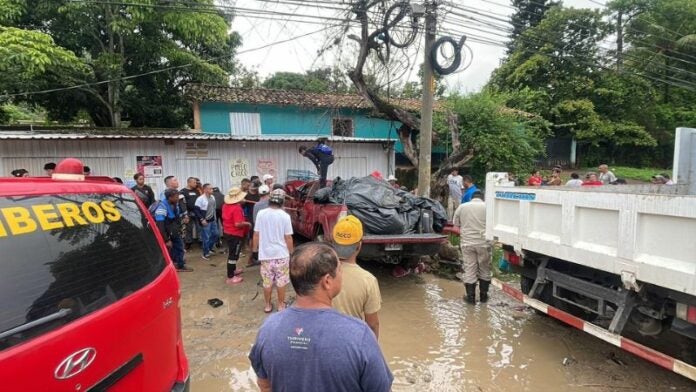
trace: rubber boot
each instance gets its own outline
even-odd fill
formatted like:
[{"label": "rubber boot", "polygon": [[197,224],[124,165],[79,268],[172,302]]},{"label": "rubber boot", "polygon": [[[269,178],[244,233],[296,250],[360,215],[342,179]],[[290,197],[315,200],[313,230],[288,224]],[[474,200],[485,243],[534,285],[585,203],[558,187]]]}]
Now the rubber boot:
[{"label": "rubber boot", "polygon": [[479,292],[480,302],[484,303],[488,301],[488,292],[490,284],[490,281],[484,280],[480,279],[482,280],[479,280]]},{"label": "rubber boot", "polygon": [[476,302],[475,296],[476,290],[476,283],[472,283],[474,284],[465,284],[466,295],[465,300],[467,303],[471,304],[475,304]]}]

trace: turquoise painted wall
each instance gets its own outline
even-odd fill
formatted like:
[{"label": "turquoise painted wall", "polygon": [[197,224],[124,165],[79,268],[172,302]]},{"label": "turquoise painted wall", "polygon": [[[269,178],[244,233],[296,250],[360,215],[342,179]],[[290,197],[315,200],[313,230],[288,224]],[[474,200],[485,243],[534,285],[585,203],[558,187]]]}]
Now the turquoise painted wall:
[{"label": "turquoise painted wall", "polygon": [[[303,108],[292,106],[259,105],[214,103],[202,103],[200,107],[201,113],[201,125],[204,133],[230,133],[229,112],[236,112],[259,113],[261,121],[261,131],[263,135],[296,135],[319,136],[330,136],[332,131],[332,117],[349,117],[353,119],[355,137],[370,138],[387,138],[398,139],[396,132],[400,124],[377,118],[367,117],[367,111],[340,109]],[[397,141],[396,150],[401,151],[401,145]]]}]

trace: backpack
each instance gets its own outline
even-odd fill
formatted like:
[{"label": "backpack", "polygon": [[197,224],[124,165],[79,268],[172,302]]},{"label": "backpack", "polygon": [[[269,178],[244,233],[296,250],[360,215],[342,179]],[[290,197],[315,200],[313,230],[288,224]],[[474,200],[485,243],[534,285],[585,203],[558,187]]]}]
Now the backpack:
[{"label": "backpack", "polygon": [[327,155],[332,155],[332,148],[327,145],[322,143],[317,146],[317,148],[318,150]]},{"label": "backpack", "polygon": [[160,205],[162,203],[159,201],[155,201],[155,202],[151,204],[148,208],[148,210],[150,214],[153,219],[155,218],[156,211]]}]

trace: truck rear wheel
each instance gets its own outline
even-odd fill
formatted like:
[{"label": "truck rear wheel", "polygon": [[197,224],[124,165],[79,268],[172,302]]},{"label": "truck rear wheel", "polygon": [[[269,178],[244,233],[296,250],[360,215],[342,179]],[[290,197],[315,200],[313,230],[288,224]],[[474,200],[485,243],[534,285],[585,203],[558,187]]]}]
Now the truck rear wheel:
[{"label": "truck rear wheel", "polygon": [[[521,275],[520,274],[521,278],[520,283],[521,290],[524,294],[529,295],[536,279]],[[536,298],[543,302],[547,303],[552,297],[548,288],[549,287],[545,287],[542,291],[541,298]],[[541,315],[545,315],[544,313],[538,310],[534,309],[535,313]]]}]

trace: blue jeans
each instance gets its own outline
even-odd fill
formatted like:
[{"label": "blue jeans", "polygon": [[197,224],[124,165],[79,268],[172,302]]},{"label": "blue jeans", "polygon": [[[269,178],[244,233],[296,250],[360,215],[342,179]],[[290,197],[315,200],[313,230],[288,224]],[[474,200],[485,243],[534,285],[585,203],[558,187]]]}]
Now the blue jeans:
[{"label": "blue jeans", "polygon": [[205,226],[201,225],[201,239],[203,247],[203,254],[208,255],[219,240],[220,235],[218,227],[216,221],[211,221]]},{"label": "blue jeans", "polygon": [[172,245],[169,249],[169,253],[172,260],[174,264],[177,268],[182,268],[185,266],[184,257],[184,243],[181,236],[173,236],[169,238],[171,239]]}]

